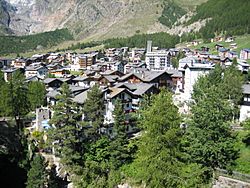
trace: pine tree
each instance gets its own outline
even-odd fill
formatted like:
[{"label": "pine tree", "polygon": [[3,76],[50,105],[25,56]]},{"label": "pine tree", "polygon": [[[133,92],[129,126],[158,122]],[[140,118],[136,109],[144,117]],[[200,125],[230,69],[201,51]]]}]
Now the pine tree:
[{"label": "pine tree", "polygon": [[133,169],[133,178],[144,182],[147,187],[177,187],[185,181],[180,177],[181,175],[182,164],[179,159],[181,155],[180,149],[180,144],[181,136],[179,127],[181,120],[179,116],[177,107],[173,105],[171,95],[165,91],[161,91],[161,93],[154,98],[150,106],[144,110],[141,114],[141,120],[140,124],[143,130],[143,134],[139,141],[137,157],[130,167]]},{"label": "pine tree", "polygon": [[230,168],[235,162],[238,156],[238,152],[235,148],[236,136],[230,128],[230,123],[234,118],[241,95],[242,78],[234,63],[232,66],[224,70],[219,65],[213,71],[204,77],[201,77],[195,85],[193,94],[194,104],[192,108],[192,118],[187,132],[187,136],[189,145],[186,150],[190,154],[193,161],[202,164],[202,165],[211,169],[220,168],[230,169]]},{"label": "pine tree", "polygon": [[31,163],[31,168],[28,173],[27,186],[27,188],[44,188],[47,180],[46,166],[47,166],[45,161],[44,157],[43,157],[39,154],[34,157],[32,162]]},{"label": "pine tree", "polygon": [[123,106],[120,100],[117,100],[116,103],[114,112],[114,132],[115,136],[114,137],[110,143],[110,162],[113,168],[116,170],[131,159],[130,154],[128,148],[129,141],[126,132],[126,126],[128,126],[126,123],[126,117],[124,111]]},{"label": "pine tree", "polygon": [[28,90],[26,85],[24,81],[25,79],[24,75],[19,71],[17,71],[13,76],[12,78],[7,84],[6,90],[4,92],[6,98],[5,99],[5,113],[15,118],[16,123],[17,127],[20,132],[22,131],[23,127],[21,120],[21,118],[25,116],[29,111],[30,109],[30,105],[28,99]]},{"label": "pine tree", "polygon": [[49,131],[49,144],[53,144],[56,154],[60,156],[62,163],[69,167],[73,167],[75,165],[79,162],[81,157],[79,152],[81,152],[81,146],[80,141],[82,134],[79,134],[83,131],[78,121],[81,116],[79,109],[74,103],[71,98],[70,90],[68,84],[64,83],[61,88],[61,94],[56,98],[58,99],[57,104],[53,107],[54,113],[50,123],[55,127]]},{"label": "pine tree", "polygon": [[45,85],[42,83],[38,81],[33,82],[29,83],[28,88],[28,99],[31,106],[31,109],[34,110],[39,107],[43,105],[44,105],[46,91],[45,89]]},{"label": "pine tree", "polygon": [[85,119],[91,127],[91,128],[88,129],[89,139],[97,139],[100,134],[100,128],[102,127],[104,119],[104,100],[103,95],[98,85],[96,85],[92,87],[92,89],[88,92],[87,96],[87,99],[84,104],[83,110],[85,118]]}]

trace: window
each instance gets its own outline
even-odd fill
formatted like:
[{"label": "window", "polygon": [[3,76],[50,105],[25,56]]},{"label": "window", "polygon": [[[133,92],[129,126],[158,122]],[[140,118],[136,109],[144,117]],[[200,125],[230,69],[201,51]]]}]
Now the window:
[{"label": "window", "polygon": [[161,67],[165,67],[165,58],[160,58],[160,65]]},{"label": "window", "polygon": [[127,108],[129,108],[130,104],[128,102],[127,104]]},{"label": "window", "polygon": [[150,58],[149,59],[149,63],[151,67],[153,67],[155,63],[155,59],[152,57]]}]

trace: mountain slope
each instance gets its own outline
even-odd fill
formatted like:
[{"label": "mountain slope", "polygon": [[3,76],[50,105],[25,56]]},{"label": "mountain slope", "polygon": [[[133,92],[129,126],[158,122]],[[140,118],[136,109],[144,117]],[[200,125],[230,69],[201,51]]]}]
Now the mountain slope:
[{"label": "mountain slope", "polygon": [[10,18],[9,12],[13,11],[12,7],[6,2],[2,0],[0,0],[0,35],[10,34],[11,32],[9,28]]},{"label": "mountain slope", "polygon": [[[0,0],[1,1],[10,3],[14,7],[13,11],[8,12],[10,18],[8,26],[16,35],[23,35],[54,30],[59,28],[69,28],[77,39],[84,38],[87,40],[96,39],[96,40],[109,38],[111,37],[130,36],[136,33],[151,33],[155,32],[166,31],[180,16],[176,16],[176,10],[183,10],[187,11],[194,10],[195,6],[206,1],[207,0],[188,0],[188,2],[181,0],[120,0],[116,1],[110,0],[4,0]],[[168,26],[161,24],[158,20],[163,14],[165,6],[169,1],[171,13],[164,16],[165,21],[170,17],[171,22]],[[181,12],[181,17],[185,13]],[[171,2],[174,2],[172,6]]]},{"label": "mountain slope", "polygon": [[219,34],[223,32],[229,35],[240,35],[250,33],[250,19],[249,21],[250,15],[250,1],[248,0],[210,0],[205,3],[197,7],[197,14],[193,16],[189,23],[191,23],[210,18],[205,27],[200,30],[202,34],[203,38],[212,38],[215,34]]}]

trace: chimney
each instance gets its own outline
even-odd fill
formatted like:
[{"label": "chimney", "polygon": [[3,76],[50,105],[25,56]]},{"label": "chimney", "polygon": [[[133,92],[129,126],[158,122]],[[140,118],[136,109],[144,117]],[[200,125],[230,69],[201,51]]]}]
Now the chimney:
[{"label": "chimney", "polygon": [[147,52],[152,52],[152,41],[147,41]]}]

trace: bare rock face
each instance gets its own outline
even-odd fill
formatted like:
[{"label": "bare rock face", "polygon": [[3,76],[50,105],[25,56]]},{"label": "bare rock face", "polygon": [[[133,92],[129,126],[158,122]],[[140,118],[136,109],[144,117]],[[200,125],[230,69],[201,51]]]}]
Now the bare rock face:
[{"label": "bare rock face", "polygon": [[106,36],[106,38],[112,36],[131,35],[138,31],[147,32],[154,24],[159,16],[159,12],[162,12],[161,0],[120,0],[116,1],[110,0],[0,0],[0,1],[10,5],[12,7],[12,11],[7,11],[6,15],[8,19],[4,19],[7,26],[17,35],[23,35],[54,30],[66,27],[70,29],[76,37],[84,37],[92,35],[99,37],[100,36]]},{"label": "bare rock face", "polygon": [[[114,37],[129,36],[138,33],[150,33],[164,31],[171,33],[178,34],[185,32],[190,32],[190,30],[200,29],[202,24],[194,25],[189,28],[184,27],[181,25],[174,27],[171,29],[159,23],[158,19],[161,15],[163,9],[162,0],[80,0],[0,0],[0,32],[1,30],[1,25],[10,29],[15,35],[24,35],[55,30],[56,29],[69,28],[76,38],[77,39],[87,38],[88,39],[100,40]],[[1,10],[1,4],[6,5]]]}]

